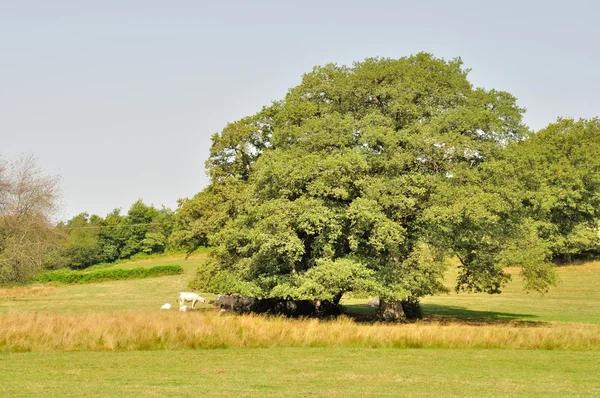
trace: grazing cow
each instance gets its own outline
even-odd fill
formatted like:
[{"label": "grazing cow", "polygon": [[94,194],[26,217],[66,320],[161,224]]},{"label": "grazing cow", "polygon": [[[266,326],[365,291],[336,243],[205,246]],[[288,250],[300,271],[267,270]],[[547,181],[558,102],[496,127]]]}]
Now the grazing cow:
[{"label": "grazing cow", "polygon": [[267,298],[259,299],[248,297],[233,295],[217,295],[215,300],[212,303],[217,311],[226,312],[231,311],[241,313],[250,313],[248,312],[262,313],[281,314],[289,316],[320,316],[335,315],[341,313],[340,307],[327,300],[295,300],[279,298]]},{"label": "grazing cow", "polygon": [[200,297],[198,294],[189,292],[180,292],[178,297],[178,301],[180,308],[184,306],[185,302],[191,302],[192,304],[191,308],[194,309],[195,307],[196,302],[204,303],[206,302],[204,298]]},{"label": "grazing cow", "polygon": [[161,309],[165,309],[167,310],[171,309],[171,304],[167,303],[165,304],[161,307]]},{"label": "grazing cow", "polygon": [[215,299],[213,304],[216,309],[223,311],[235,311],[239,310],[239,296],[222,295],[218,294]]}]

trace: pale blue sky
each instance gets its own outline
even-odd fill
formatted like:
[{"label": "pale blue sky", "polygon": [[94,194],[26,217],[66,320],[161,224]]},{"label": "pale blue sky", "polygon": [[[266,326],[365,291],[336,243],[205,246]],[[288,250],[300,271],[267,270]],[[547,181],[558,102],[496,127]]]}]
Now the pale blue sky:
[{"label": "pale blue sky", "polygon": [[208,183],[204,168],[212,135],[232,121],[255,112],[273,100],[281,99],[314,65],[335,62],[345,65],[371,56],[399,57],[425,50],[445,59],[460,56],[471,71],[470,79],[475,85],[509,91],[527,108],[526,122],[536,130],[560,117],[591,117],[600,115],[600,2],[592,1],[318,1],[126,1],[55,1],[0,0],[0,154],[9,159],[23,153],[34,153],[45,171],[62,176],[63,219],[84,211],[104,215],[117,206],[125,210],[140,197],[147,203],[175,208],[177,198],[192,196]]}]

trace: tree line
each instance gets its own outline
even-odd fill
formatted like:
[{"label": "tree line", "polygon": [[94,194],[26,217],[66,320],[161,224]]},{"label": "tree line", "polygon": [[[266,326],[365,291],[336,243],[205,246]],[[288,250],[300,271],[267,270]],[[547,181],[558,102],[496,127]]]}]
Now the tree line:
[{"label": "tree line", "polygon": [[[200,246],[214,246],[210,261],[200,269],[191,286],[203,291],[266,298],[327,299],[337,303],[344,293],[378,296],[392,315],[424,296],[446,291],[441,281],[448,256],[460,260],[456,290],[499,293],[510,277],[505,266],[520,266],[525,289],[545,292],[556,280],[553,263],[600,255],[600,157],[600,120],[561,119],[534,133],[523,122],[524,111],[511,93],[472,86],[460,59],[446,60],[424,53],[397,59],[373,58],[347,66],[331,64],[314,68],[284,98],[247,117],[231,123],[212,137],[211,153],[206,163],[211,183],[191,199],[182,199],[176,212],[135,202],[124,216],[117,210],[103,217],[83,213],[66,222],[51,226],[47,218],[21,214],[12,203],[15,199],[15,179],[0,179],[2,220],[0,231],[0,269],[4,279],[23,279],[16,270],[26,262],[24,252],[12,247],[18,235],[10,220],[26,219],[59,233],[61,245],[38,246],[44,260],[36,259],[38,266],[81,268],[142,253],[159,253],[171,247],[192,252]],[[41,215],[55,192],[47,192],[47,201],[36,202]]]},{"label": "tree line", "polygon": [[175,224],[175,212],[165,207],[158,209],[151,205],[146,205],[141,199],[132,204],[126,214],[121,214],[121,209],[115,209],[104,217],[82,213],[66,221],[55,222],[59,199],[59,177],[45,174],[39,167],[32,156],[22,156],[12,161],[1,160],[0,165],[0,284],[21,283],[31,281],[41,270],[62,268],[81,269],[100,263],[109,263],[122,259],[126,259],[141,253],[148,254],[163,253],[169,246],[168,240]]},{"label": "tree line", "polygon": [[148,254],[163,253],[168,245],[168,239],[173,229],[175,215],[173,211],[164,207],[158,209],[151,205],[145,205],[141,199],[131,205],[127,213],[122,215],[120,209],[116,209],[104,217],[82,213],[63,223],[58,223],[57,228],[64,238],[61,260],[55,265],[58,267],[85,268],[98,263],[109,263],[121,259],[126,259],[140,253]]}]

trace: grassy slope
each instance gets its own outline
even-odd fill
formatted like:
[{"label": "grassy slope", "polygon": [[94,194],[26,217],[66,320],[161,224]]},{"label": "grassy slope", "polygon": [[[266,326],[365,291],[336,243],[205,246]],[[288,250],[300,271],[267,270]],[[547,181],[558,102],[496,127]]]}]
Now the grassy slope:
[{"label": "grassy slope", "polygon": [[[559,284],[544,295],[537,293],[525,293],[522,288],[522,282],[518,275],[518,270],[512,270],[513,279],[500,295],[453,293],[448,295],[427,298],[423,301],[425,314],[431,314],[457,316],[461,318],[515,319],[537,321],[554,321],[600,323],[600,261],[581,265],[566,266],[557,268],[560,278]],[[456,272],[449,271],[449,279],[453,278]]]},{"label": "grassy slope", "polygon": [[[509,321],[553,321],[591,323],[600,324],[600,262],[591,262],[583,265],[562,266],[558,268],[560,280],[559,284],[544,295],[535,292],[529,293],[524,292],[522,288],[522,281],[519,276],[517,269],[510,269],[513,278],[500,295],[492,295],[481,293],[474,294],[462,292],[458,294],[452,290],[450,294],[424,298],[422,301],[424,316],[436,319],[444,319],[448,318],[466,320],[479,320],[488,322]],[[375,311],[365,306],[365,300],[351,300],[346,300],[346,304],[351,304],[353,311],[366,313]],[[447,274],[446,285],[452,289],[455,281],[457,272],[455,268],[450,268]]]},{"label": "grassy slope", "polygon": [[5,397],[70,397],[89,396],[106,397],[129,396],[160,397],[202,396],[249,397],[386,397],[411,396],[600,396],[600,363],[595,352],[499,350],[373,349],[272,348],[268,349],[222,350],[149,351],[109,353],[103,352],[55,353],[35,353],[0,355],[0,382]]},{"label": "grassy slope", "polygon": [[[186,272],[181,275],[133,280],[116,281],[78,285],[42,285],[29,288],[0,289],[0,312],[56,312],[67,313],[100,312],[124,310],[147,310],[154,311],[165,303],[170,303],[175,307],[177,292],[189,290],[186,284],[192,279],[199,264],[206,258],[206,254],[198,254],[185,260],[183,255],[174,256],[138,261],[116,265],[115,267],[130,268],[144,266],[151,267],[159,265],[180,265]],[[212,294],[206,294],[207,299],[214,298]]]}]

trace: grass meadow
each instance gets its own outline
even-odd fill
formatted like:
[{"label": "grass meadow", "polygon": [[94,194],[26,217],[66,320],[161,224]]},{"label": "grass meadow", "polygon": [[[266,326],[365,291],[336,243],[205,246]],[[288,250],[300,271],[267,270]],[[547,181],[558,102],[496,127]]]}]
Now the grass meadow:
[{"label": "grass meadow", "polygon": [[[175,302],[178,291],[188,290],[187,284],[207,254],[198,254],[185,260],[182,254],[118,264],[118,268],[151,267],[161,265],[182,265],[185,274],[154,278],[71,285],[52,283],[0,289],[0,395],[13,397],[42,396],[238,396],[243,397],[316,396],[600,396],[600,288],[600,261],[558,268],[561,283],[545,295],[523,293],[517,271],[502,295],[452,293],[423,300],[424,319],[415,323],[395,325],[358,321],[346,315],[335,320],[293,319],[246,315],[217,314],[207,305],[200,305],[197,312],[179,313]],[[344,302],[350,314],[362,320],[373,311],[364,300],[348,299]],[[175,306],[170,310],[158,310],[166,302]],[[453,279],[453,267],[448,271],[448,284]]]},{"label": "grass meadow", "polygon": [[600,367],[597,353],[582,351],[446,349],[267,348],[163,351],[16,353],[0,355],[0,385],[6,397],[177,397],[373,397],[489,396],[508,397],[520,396],[541,397],[600,396]]}]

